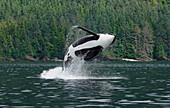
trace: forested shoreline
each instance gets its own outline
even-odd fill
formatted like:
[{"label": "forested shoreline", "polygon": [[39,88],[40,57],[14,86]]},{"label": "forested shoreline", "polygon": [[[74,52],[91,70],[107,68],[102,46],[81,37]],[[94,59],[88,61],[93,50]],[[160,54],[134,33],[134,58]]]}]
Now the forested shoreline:
[{"label": "forested shoreline", "polygon": [[[102,53],[101,57],[106,58],[113,59],[117,58],[142,59],[146,59],[150,60],[154,59],[161,60],[170,58],[170,17],[169,10],[170,2],[167,0],[83,0],[16,0],[1,0],[0,3],[0,58],[7,59],[25,59],[29,56],[34,58],[38,60],[41,60],[45,58],[54,59],[54,58],[63,59],[65,53],[66,37],[70,30],[71,26],[78,25],[87,28],[97,33],[111,33],[116,35],[116,40],[114,44],[113,44]],[[72,38],[75,40],[75,37]]]}]

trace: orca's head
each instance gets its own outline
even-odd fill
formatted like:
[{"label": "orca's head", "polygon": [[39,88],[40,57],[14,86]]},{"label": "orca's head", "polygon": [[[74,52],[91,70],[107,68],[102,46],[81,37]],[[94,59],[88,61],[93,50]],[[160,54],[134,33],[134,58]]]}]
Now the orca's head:
[{"label": "orca's head", "polygon": [[100,38],[99,38],[101,42],[102,47],[105,48],[110,45],[115,41],[116,37],[114,35],[110,34],[99,34]]}]

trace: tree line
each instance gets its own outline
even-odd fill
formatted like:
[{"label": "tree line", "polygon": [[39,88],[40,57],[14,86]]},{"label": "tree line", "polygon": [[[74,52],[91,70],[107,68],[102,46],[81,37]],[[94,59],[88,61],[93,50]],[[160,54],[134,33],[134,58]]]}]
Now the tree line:
[{"label": "tree line", "polygon": [[[89,29],[97,33],[111,33],[116,35],[116,40],[114,44],[110,48],[106,49],[102,55],[103,57],[116,58],[148,58],[159,59],[170,58],[170,34],[169,30],[170,26],[169,5],[170,2],[167,0],[1,0],[0,3],[0,58],[24,58],[28,55],[41,59],[45,57],[54,58],[56,57],[62,59],[65,53],[66,37],[70,29],[74,25],[78,25]],[[74,41],[77,37],[72,37]]]}]

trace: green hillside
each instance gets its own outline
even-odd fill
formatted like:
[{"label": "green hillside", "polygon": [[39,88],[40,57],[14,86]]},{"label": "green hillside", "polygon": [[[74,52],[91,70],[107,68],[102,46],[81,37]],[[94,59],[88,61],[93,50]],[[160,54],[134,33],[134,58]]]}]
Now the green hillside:
[{"label": "green hillside", "polygon": [[116,40],[114,44],[109,48],[105,50],[102,56],[112,58],[152,58],[157,59],[170,58],[170,15],[169,4],[168,0],[1,0],[0,3],[0,58],[24,58],[28,55],[41,59],[45,57],[52,58],[56,57],[62,59],[65,53],[66,36],[73,25],[78,25],[89,29],[97,33],[112,33],[116,35]]}]

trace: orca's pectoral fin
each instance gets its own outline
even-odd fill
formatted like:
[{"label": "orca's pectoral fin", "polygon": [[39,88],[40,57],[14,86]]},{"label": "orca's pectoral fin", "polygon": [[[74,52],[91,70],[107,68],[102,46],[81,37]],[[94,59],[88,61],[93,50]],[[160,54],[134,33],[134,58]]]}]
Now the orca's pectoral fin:
[{"label": "orca's pectoral fin", "polygon": [[89,33],[90,34],[94,35],[95,36],[99,36],[97,34],[85,28],[81,27],[78,26],[77,28],[81,29]]},{"label": "orca's pectoral fin", "polygon": [[94,49],[89,50],[87,54],[84,59],[86,61],[90,61],[94,59],[98,56],[100,55],[98,54],[101,54],[103,48],[99,46],[100,47],[98,47]]}]

